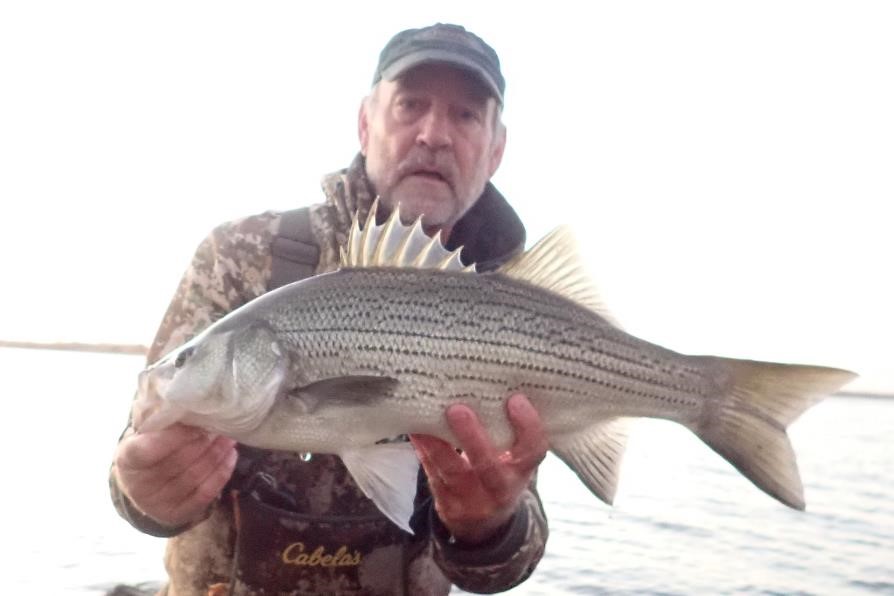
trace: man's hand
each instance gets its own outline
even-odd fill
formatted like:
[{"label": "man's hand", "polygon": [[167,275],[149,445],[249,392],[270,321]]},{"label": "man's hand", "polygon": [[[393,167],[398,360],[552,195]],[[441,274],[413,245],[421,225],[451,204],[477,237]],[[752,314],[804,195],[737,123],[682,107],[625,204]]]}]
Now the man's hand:
[{"label": "man's hand", "polygon": [[176,527],[199,520],[218,496],[233,472],[237,459],[236,442],[228,438],[211,436],[200,429],[179,424],[160,431],[126,435],[118,444],[115,454],[115,467],[119,486],[139,510],[165,526]]},{"label": "man's hand", "polygon": [[463,452],[459,453],[449,444],[435,437],[414,434],[411,438],[427,475],[435,503],[435,509],[441,520],[456,539],[471,544],[483,542],[510,520],[516,510],[519,498],[530,482],[536,469],[548,450],[548,442],[538,414],[525,396],[518,394],[509,398],[507,406],[509,419],[515,431],[515,443],[509,451],[499,452],[491,442],[488,435],[475,414],[468,406],[452,405],[446,412],[448,424],[460,443]]}]

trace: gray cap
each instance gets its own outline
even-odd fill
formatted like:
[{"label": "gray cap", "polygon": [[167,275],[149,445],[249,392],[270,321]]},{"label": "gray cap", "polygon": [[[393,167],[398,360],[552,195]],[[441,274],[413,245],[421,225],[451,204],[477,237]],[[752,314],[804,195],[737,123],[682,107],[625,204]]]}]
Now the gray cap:
[{"label": "gray cap", "polygon": [[383,79],[391,81],[395,79],[408,70],[424,63],[447,63],[475,74],[487,87],[502,105],[505,88],[505,81],[501,73],[499,59],[495,51],[479,37],[457,25],[439,23],[428,27],[405,30],[395,35],[381,52],[373,80],[374,85]]}]

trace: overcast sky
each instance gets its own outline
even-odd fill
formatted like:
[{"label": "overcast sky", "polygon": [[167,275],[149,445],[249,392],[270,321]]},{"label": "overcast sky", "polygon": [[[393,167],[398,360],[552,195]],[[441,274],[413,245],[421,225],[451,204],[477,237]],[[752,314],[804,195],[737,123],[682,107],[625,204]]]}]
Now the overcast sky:
[{"label": "overcast sky", "polygon": [[510,144],[495,182],[527,221],[531,242],[559,223],[573,224],[595,282],[627,331],[679,351],[833,365],[862,372],[862,387],[894,390],[894,294],[891,202],[894,197],[894,6],[888,2],[449,2],[300,3],[296,2],[44,2],[36,0],[0,4],[0,185],[3,280],[0,339],[148,342],[196,245],[213,226],[232,217],[317,202],[320,176],[346,165],[357,151],[356,114],[382,46],[399,29],[441,21],[461,23],[490,41],[500,55],[507,80],[506,113]]}]

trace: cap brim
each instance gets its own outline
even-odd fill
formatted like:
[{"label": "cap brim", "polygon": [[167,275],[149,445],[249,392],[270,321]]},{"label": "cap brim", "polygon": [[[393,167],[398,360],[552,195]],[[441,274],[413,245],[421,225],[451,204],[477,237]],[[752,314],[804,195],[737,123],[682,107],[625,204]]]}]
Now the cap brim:
[{"label": "cap brim", "polygon": [[498,86],[489,73],[475,62],[464,56],[448,51],[432,49],[417,51],[397,59],[385,69],[381,73],[383,79],[392,81],[411,69],[424,64],[435,63],[448,64],[469,72],[477,76],[485,85],[494,97],[502,104],[503,98]]}]

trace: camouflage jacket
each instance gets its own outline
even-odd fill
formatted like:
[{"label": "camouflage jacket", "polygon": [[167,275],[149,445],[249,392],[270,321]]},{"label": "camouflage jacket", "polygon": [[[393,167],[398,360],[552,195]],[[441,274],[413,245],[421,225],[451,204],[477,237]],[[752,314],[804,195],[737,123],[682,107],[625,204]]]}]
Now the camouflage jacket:
[{"label": "camouflage jacket", "polygon": [[[434,511],[424,476],[421,472],[411,536],[393,526],[361,492],[337,457],[265,451],[239,446],[240,456],[233,479],[204,520],[185,528],[165,528],[139,512],[119,488],[111,474],[112,498],[119,513],[142,532],[169,538],[164,561],[170,578],[162,593],[171,596],[210,594],[447,594],[452,583],[468,591],[495,592],[508,589],[527,578],[543,554],[548,526],[534,486],[524,494],[517,513],[502,533],[484,544],[470,547],[453,542]],[[218,226],[201,244],[167,311],[147,357],[149,363],[191,338],[217,319],[265,292],[272,264],[270,247],[282,214],[267,212]],[[464,245],[463,259],[484,269],[493,268],[523,248],[525,231],[513,210],[490,184],[482,197],[453,230],[451,245]],[[364,218],[373,199],[361,156],[347,169],[323,178],[326,201],[310,208],[311,231],[321,252],[316,274],[336,269],[339,246],[344,243],[353,213],[358,210]]]}]

